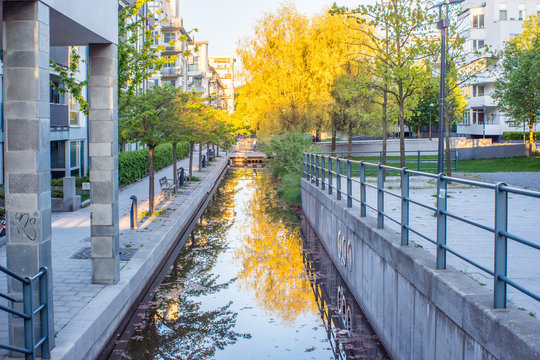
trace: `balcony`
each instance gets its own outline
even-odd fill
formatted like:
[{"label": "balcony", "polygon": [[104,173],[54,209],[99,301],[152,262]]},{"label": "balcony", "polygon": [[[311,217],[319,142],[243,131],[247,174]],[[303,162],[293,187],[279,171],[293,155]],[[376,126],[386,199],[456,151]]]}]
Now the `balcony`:
[{"label": "balcony", "polygon": [[499,124],[457,124],[457,134],[470,135],[477,135],[475,136],[485,135],[489,136],[500,135],[502,134],[501,128]]},{"label": "balcony", "polygon": [[165,67],[161,69],[161,76],[164,77],[173,78],[178,77],[183,75],[182,72],[182,68],[178,67]]},{"label": "balcony", "polygon": [[178,54],[182,52],[182,42],[178,41],[177,40],[173,46],[167,45],[165,45],[165,49],[163,50],[163,54],[166,55],[174,55]]},{"label": "balcony", "polygon": [[491,96],[487,95],[483,96],[480,96],[468,98],[467,101],[470,108],[486,108],[497,107],[497,103],[495,101]]},{"label": "balcony", "polygon": [[50,127],[56,129],[54,130],[59,130],[63,128],[68,128],[69,124],[68,105],[50,103]]},{"label": "balcony", "polygon": [[165,31],[179,31],[183,29],[183,20],[180,18],[173,18],[168,21],[164,22],[162,25],[162,30]]}]

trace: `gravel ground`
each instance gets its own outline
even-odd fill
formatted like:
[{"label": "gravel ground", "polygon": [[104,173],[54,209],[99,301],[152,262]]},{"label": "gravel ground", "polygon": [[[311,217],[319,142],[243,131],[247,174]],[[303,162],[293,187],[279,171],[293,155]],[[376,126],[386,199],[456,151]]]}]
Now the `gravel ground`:
[{"label": "gravel ground", "polygon": [[540,191],[540,172],[499,172],[497,173],[466,173],[468,174],[459,173],[459,175],[468,178],[472,177],[478,180],[486,182],[491,183],[503,182],[509,185],[520,187],[531,190],[536,190]]}]

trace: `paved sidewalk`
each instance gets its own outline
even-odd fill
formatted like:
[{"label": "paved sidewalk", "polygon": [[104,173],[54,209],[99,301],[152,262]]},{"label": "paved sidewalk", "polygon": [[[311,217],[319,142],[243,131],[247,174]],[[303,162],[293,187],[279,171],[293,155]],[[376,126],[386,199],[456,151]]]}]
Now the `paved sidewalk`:
[{"label": "paved sidewalk", "polygon": [[[494,268],[494,234],[449,217],[447,228],[447,246],[489,269]],[[490,227],[494,227],[494,190],[454,184],[448,187],[448,211],[469,220],[475,221]],[[540,244],[540,199],[510,194],[509,199],[508,232]],[[508,240],[508,277],[540,295],[540,251],[510,240]],[[411,204],[409,217],[411,228],[434,240],[436,239],[436,218],[433,211]],[[411,175],[410,186],[410,198],[423,204],[436,207],[436,184],[434,180],[425,180]],[[488,288],[493,289],[493,277],[448,252],[447,263]],[[508,302],[540,319],[540,303],[508,285]],[[398,221],[401,219],[401,199],[385,194],[384,199],[384,210],[387,215]],[[435,258],[436,249],[433,244],[410,231],[411,246],[423,247],[433,254],[433,266],[435,266]],[[401,194],[399,177],[388,177],[384,187],[399,196]],[[367,204],[377,208],[377,193],[375,189],[367,187]],[[400,233],[400,226],[386,218],[384,227]],[[353,181],[353,198],[360,199],[360,184]],[[360,213],[359,202],[353,199],[353,211]],[[375,218],[378,213],[368,208],[367,215]],[[376,178],[368,178],[367,182],[376,187]],[[343,194],[341,202],[346,206],[346,194]],[[346,181],[342,181],[342,190],[346,192]]]},{"label": "paved sidewalk", "polygon": [[[62,341],[62,335],[68,339],[73,335],[62,331],[75,317],[79,318],[83,309],[99,294],[114,286],[91,284],[92,266],[89,251],[90,243],[90,206],[75,212],[52,214],[53,290],[55,316],[54,321],[58,347]],[[129,214],[131,206],[130,195],[137,196],[139,204],[139,214],[148,209],[148,177],[121,189],[119,195],[121,263],[121,280],[125,273],[126,266],[132,262],[126,260],[141,250],[151,241],[162,234],[168,221],[167,216],[173,213],[186,202],[193,201],[190,197],[201,185],[209,174],[214,175],[215,164],[222,164],[225,158],[219,158],[203,171],[198,170],[198,152],[195,152],[193,162],[194,175],[203,181],[191,182],[175,196],[171,199],[160,194],[159,177],[173,178],[172,165],[156,173],[155,177],[156,201],[156,208],[161,208],[161,214],[150,219],[144,218],[139,221],[139,230],[130,230]],[[0,311],[0,343],[7,343],[7,314]],[[6,266],[6,246],[0,246],[0,264]],[[187,175],[189,164],[189,157],[178,161],[178,167],[184,167]],[[0,280],[0,291],[7,292],[7,283],[3,277]],[[7,359],[6,351],[0,350],[0,359]],[[219,155],[226,155],[223,151]]]}]

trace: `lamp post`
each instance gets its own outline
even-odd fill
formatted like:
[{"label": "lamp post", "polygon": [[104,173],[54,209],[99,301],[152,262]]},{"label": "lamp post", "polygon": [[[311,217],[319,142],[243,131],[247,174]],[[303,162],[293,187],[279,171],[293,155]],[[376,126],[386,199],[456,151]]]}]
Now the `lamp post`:
[{"label": "lamp post", "polygon": [[430,142],[432,139],[432,124],[431,120],[432,114],[432,110],[434,106],[434,104],[432,103],[430,103],[429,108],[430,106],[430,110],[429,115],[430,113],[429,122],[429,136]]},{"label": "lamp post", "polygon": [[[445,121],[444,113],[445,111],[445,87],[446,65],[446,29],[450,26],[450,21],[448,17],[448,6],[461,3],[465,0],[451,0],[449,1],[444,1],[433,6],[429,9],[439,8],[439,20],[437,23],[437,27],[441,32],[441,55],[440,84],[439,117],[438,152],[438,162],[437,171],[439,174],[444,172],[444,143]],[[445,6],[446,14],[445,18],[443,18],[443,6]]]}]

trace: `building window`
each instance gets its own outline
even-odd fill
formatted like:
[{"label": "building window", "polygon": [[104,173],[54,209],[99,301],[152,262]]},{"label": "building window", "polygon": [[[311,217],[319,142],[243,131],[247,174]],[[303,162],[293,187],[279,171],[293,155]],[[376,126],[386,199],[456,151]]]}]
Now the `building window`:
[{"label": "building window", "polygon": [[202,79],[200,78],[195,78],[194,81],[194,86],[197,88],[201,88],[202,86]]},{"label": "building window", "polygon": [[76,98],[70,93],[69,96],[69,116],[70,126],[80,126],[79,117],[79,104]]},{"label": "building window", "polygon": [[484,41],[485,40],[472,40],[472,50],[475,51],[483,48],[485,44]]},{"label": "building window", "polygon": [[464,124],[468,124],[467,125],[471,123],[471,114],[470,109],[467,109],[464,114],[464,121],[463,119]]},{"label": "building window", "polygon": [[505,4],[500,4],[499,7],[499,20],[503,21],[506,20],[507,20],[508,16],[507,5]]},{"label": "building window", "polygon": [[65,171],[65,148],[64,141],[51,141],[51,170]]},{"label": "building window", "polygon": [[525,4],[519,4],[519,16],[518,18],[520,21],[525,20],[526,16],[526,11]]},{"label": "building window", "polygon": [[168,32],[164,33],[164,43],[167,44],[168,44],[175,41],[176,40],[175,35],[176,34],[171,32]]},{"label": "building window", "polygon": [[477,97],[484,96],[484,86],[480,85],[474,85],[473,88],[473,97]]},{"label": "building window", "polygon": [[59,90],[63,88],[63,84],[60,82],[51,80],[50,85],[50,103],[55,104],[65,104],[65,98],[64,93]]},{"label": "building window", "polygon": [[82,176],[82,159],[84,158],[84,154],[83,141],[70,141],[70,176]]},{"label": "building window", "polygon": [[472,112],[472,120],[473,124],[483,125],[484,123],[484,110],[482,109],[473,109]]},{"label": "building window", "polygon": [[472,18],[472,27],[475,28],[484,28],[484,14],[474,14]]}]

